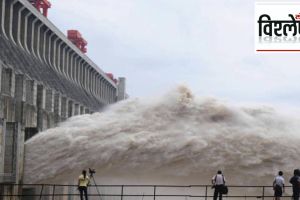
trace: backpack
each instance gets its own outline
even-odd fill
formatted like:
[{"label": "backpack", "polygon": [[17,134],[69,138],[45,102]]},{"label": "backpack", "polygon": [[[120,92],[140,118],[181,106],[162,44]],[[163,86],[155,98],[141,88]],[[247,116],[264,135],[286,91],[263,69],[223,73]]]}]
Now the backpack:
[{"label": "backpack", "polygon": [[224,194],[228,194],[228,187],[225,185],[224,184],[221,188],[221,193]]}]

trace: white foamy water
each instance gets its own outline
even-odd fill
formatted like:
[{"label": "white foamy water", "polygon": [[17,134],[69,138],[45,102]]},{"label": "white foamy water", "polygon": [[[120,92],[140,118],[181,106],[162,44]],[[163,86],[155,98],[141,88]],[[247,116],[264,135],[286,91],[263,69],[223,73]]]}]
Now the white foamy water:
[{"label": "white foamy water", "polygon": [[35,136],[26,143],[25,170],[25,183],[40,183],[66,181],[72,181],[77,178],[82,169],[93,168],[97,170],[97,179],[103,184],[165,184],[207,184],[218,169],[223,170],[230,184],[254,184],[271,183],[273,175],[279,170],[283,170],[288,177],[294,169],[298,167],[300,139],[300,126],[297,120],[283,115],[270,108],[264,107],[239,107],[211,98],[194,97],[187,87],[178,87],[177,89],[159,98],[147,99],[132,99],[121,102],[110,107],[104,112],[74,117],[61,124],[59,127],[48,130]]}]

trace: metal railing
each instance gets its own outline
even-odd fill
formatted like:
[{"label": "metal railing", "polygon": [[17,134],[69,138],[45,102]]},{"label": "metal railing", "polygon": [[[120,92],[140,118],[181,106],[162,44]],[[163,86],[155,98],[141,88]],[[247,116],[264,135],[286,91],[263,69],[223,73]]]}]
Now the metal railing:
[{"label": "metal railing", "polygon": [[[90,185],[88,191],[89,200],[166,200],[175,200],[200,199],[205,200],[212,199],[214,190],[211,187],[211,185]],[[70,200],[79,200],[79,193],[77,189],[77,185],[42,184],[0,184],[0,200],[12,199],[31,200],[56,200],[64,198]],[[223,199],[259,199],[263,200],[274,199],[273,195],[274,191],[272,186],[248,186],[228,185],[229,191],[227,195],[223,195]],[[290,186],[284,188],[286,191],[281,199],[291,199],[292,190]]]}]

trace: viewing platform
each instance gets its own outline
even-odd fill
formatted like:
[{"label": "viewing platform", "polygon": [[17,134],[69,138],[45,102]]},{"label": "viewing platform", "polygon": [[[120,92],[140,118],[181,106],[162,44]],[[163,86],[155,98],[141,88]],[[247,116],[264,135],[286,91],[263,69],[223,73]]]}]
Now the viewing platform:
[{"label": "viewing platform", "polygon": [[[94,200],[98,199],[101,200],[138,200],[136,199],[145,200],[172,200],[201,199],[203,200],[212,199],[214,190],[211,185],[99,185],[91,184],[88,188],[88,193],[89,199]],[[0,195],[0,200],[12,199],[10,198],[25,200],[62,200],[66,199],[71,200],[80,200],[79,193],[77,189],[77,185],[44,184],[43,184],[0,184],[0,190],[4,191],[8,188],[8,192],[13,186],[16,191],[20,191],[13,194],[8,194]],[[223,195],[223,199],[268,199],[270,200],[274,198],[273,194],[274,192],[272,186],[260,185],[228,185],[229,192],[227,195]],[[285,192],[280,200],[291,200],[292,186],[285,186]]]}]

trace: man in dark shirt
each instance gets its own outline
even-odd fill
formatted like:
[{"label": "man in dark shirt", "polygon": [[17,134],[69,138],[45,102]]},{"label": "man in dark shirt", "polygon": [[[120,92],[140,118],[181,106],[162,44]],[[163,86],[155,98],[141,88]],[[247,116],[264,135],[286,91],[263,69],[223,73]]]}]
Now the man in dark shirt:
[{"label": "man in dark shirt", "polygon": [[294,171],[294,175],[290,180],[289,182],[292,184],[293,190],[293,200],[299,200],[300,188],[300,171],[299,169],[295,169]]}]

